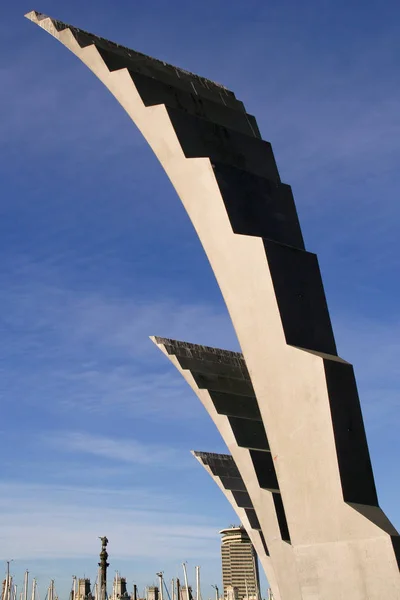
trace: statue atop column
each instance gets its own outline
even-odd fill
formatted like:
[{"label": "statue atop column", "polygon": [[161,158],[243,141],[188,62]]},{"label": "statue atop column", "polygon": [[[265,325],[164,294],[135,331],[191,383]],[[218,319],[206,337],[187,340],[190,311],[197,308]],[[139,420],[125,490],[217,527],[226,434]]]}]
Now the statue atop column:
[{"label": "statue atop column", "polygon": [[109,563],[107,562],[108,554],[106,548],[108,544],[108,540],[106,536],[98,536],[101,541],[102,547],[100,554],[100,562],[97,564],[100,568],[99,592],[99,596],[100,600],[106,600],[107,596],[107,568],[109,567]]}]

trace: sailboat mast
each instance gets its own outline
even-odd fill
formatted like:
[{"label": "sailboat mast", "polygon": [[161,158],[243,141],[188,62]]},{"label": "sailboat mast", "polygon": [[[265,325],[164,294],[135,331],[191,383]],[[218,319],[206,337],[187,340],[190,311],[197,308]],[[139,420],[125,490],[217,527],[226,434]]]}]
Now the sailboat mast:
[{"label": "sailboat mast", "polygon": [[163,600],[163,572],[158,572],[157,575],[159,579],[159,584],[160,600]]},{"label": "sailboat mast", "polygon": [[200,600],[201,599],[200,584],[200,566],[196,566],[195,568],[196,574],[196,600]]},{"label": "sailboat mast", "polygon": [[183,600],[190,600],[189,595],[188,579],[187,576],[186,563],[182,563],[183,570],[186,589],[186,599]]},{"label": "sailboat mast", "polygon": [[175,582],[174,578],[172,578],[171,585],[171,600],[175,600]]},{"label": "sailboat mast", "polygon": [[35,600],[36,596],[36,580],[35,577],[32,581],[32,589],[31,600]]},{"label": "sailboat mast", "polygon": [[4,599],[7,600],[8,600],[8,595],[9,577],[9,561],[7,561],[7,568],[5,584],[4,595]]},{"label": "sailboat mast", "polygon": [[5,600],[11,600],[11,586],[10,567],[10,562],[12,561],[7,561],[7,573],[6,577],[5,596]]},{"label": "sailboat mast", "polygon": [[23,600],[28,600],[28,579],[29,573],[27,569],[24,576],[24,581],[23,596]]}]

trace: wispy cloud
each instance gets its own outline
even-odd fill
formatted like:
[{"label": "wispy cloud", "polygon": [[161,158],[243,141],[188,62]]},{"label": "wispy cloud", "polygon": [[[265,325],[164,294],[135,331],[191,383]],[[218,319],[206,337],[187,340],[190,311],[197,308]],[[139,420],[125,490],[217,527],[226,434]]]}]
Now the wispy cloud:
[{"label": "wispy cloud", "polygon": [[358,380],[361,400],[369,429],[381,431],[390,423],[400,423],[400,391],[397,386],[400,379],[400,369],[398,358],[400,351],[400,323],[396,320],[386,322],[379,319],[366,318],[360,315],[356,316],[344,315],[336,321],[337,338],[341,355],[346,359],[354,363],[356,376]]},{"label": "wispy cloud", "polygon": [[115,438],[94,435],[89,433],[71,432],[65,433],[56,433],[50,441],[57,447],[72,452],[102,457],[111,461],[121,462],[143,465],[163,465],[170,468],[181,467],[185,460],[182,460],[182,451],[163,445],[158,445],[154,442],[148,443],[144,443],[134,439],[121,437]]},{"label": "wispy cloud", "polygon": [[[97,536],[106,529],[111,532],[114,557],[154,556],[156,546],[158,556],[175,558],[208,556],[210,538],[215,538],[217,524],[211,518],[207,519],[180,511],[165,510],[172,502],[166,503],[165,494],[147,495],[151,510],[145,509],[143,492],[112,490],[89,490],[85,487],[79,488],[19,485],[4,483],[0,485],[0,516],[1,544],[15,559],[94,556],[97,552]],[[142,509],[135,508],[138,498]],[[131,542],[140,539],[140,544]]]},{"label": "wispy cloud", "polygon": [[[90,154],[93,162],[85,160],[87,172],[91,170],[94,161],[101,160],[104,164],[111,160],[121,159],[125,152],[146,143],[133,126],[129,130],[121,125],[130,119],[121,111],[109,110],[115,100],[99,85],[95,78],[88,75],[78,61],[56,46],[53,53],[44,53],[39,37],[32,42],[31,52],[13,56],[0,68],[0,75],[8,94],[0,96],[0,108],[8,118],[2,120],[0,126],[0,150],[14,157],[13,163],[18,162],[18,150],[22,144],[26,144],[26,150],[34,160],[40,155],[51,159],[51,164],[58,168],[67,166],[72,171],[79,167],[80,162]],[[58,165],[52,161],[56,155],[58,160]],[[60,85],[53,85],[56,77]],[[58,76],[62,67],[62,77]]]},{"label": "wispy cloud", "polygon": [[[212,304],[182,304],[170,299],[160,301],[115,294],[69,289],[52,281],[51,275],[28,264],[17,280],[0,294],[0,307],[3,323],[3,344],[0,350],[2,380],[0,390],[3,400],[11,395],[26,404],[39,405],[49,411],[75,411],[103,415],[111,413],[140,416],[160,416],[177,419],[197,417],[198,404],[189,388],[151,344],[148,335],[153,334],[234,349],[238,347],[228,315]],[[341,354],[350,361],[354,361],[366,411],[381,412],[383,421],[397,410],[397,383],[400,373],[396,358],[399,353],[400,324],[394,319],[383,321],[335,310],[334,322]],[[376,400],[384,390],[383,399],[378,408]],[[381,422],[376,418],[375,427]]]},{"label": "wispy cloud", "polygon": [[160,301],[98,292],[94,293],[58,286],[29,273],[29,270],[0,294],[0,307],[3,324],[3,345],[0,349],[0,369],[2,376],[0,395],[4,398],[12,395],[24,404],[34,404],[48,410],[74,410],[100,413],[116,411],[138,416],[143,414],[185,418],[192,413],[185,400],[190,393],[189,389],[171,369],[149,340],[149,335],[154,334],[225,347],[235,347],[237,343],[227,314],[212,305],[200,304],[187,305],[168,299]]},{"label": "wispy cloud", "polygon": [[[26,333],[26,337],[32,340],[36,336],[38,345],[45,331],[53,338],[58,337],[76,345],[78,350],[84,347],[119,352],[137,358],[153,352],[153,346],[148,340],[150,335],[169,335],[186,340],[225,346],[238,345],[228,315],[222,303],[186,303],[171,295],[146,294],[138,295],[131,287],[118,293],[100,283],[96,290],[67,285],[60,275],[62,269],[32,263],[28,260],[19,269],[17,260],[4,275],[10,284],[0,292],[0,305],[3,309],[2,318],[10,333]],[[19,335],[15,343],[23,343]],[[132,268],[133,274],[135,267],[133,263]]]}]

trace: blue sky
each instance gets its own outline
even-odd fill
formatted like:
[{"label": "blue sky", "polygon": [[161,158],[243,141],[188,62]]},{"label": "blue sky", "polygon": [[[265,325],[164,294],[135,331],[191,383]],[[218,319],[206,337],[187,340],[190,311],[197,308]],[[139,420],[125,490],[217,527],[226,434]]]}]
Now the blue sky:
[{"label": "blue sky", "polygon": [[12,569],[20,583],[25,567],[39,579],[42,600],[50,577],[55,578],[58,593],[65,597],[73,575],[95,577],[99,534],[110,537],[111,577],[116,569],[143,588],[161,568],[169,578],[181,574],[180,563],[187,559],[193,584],[194,565],[201,564],[205,599],[212,595],[210,584],[220,582],[219,529],[237,521],[228,504],[188,450],[224,451],[224,446],[198,401],[147,337],[154,334],[234,349],[238,346],[213,276],[185,212],[158,163],[119,105],[83,65],[50,37],[22,17],[32,8],[215,80],[231,88],[257,118],[263,137],[272,142],[283,181],[292,184],[308,250],[318,252],[340,354],[355,365],[381,504],[398,528],[400,524],[398,467],[400,412],[399,380],[400,330],[399,303],[400,143],[399,4],[393,0],[368,2],[227,0],[183,1],[42,0],[35,6],[18,0],[3,6],[0,27],[0,178],[0,304],[2,343],[0,350],[0,559],[14,558]]}]

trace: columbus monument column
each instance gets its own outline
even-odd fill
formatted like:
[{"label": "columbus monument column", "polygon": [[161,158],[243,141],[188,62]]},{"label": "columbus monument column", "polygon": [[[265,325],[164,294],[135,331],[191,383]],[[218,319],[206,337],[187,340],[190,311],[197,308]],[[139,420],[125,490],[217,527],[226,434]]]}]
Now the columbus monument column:
[{"label": "columbus monument column", "polygon": [[154,341],[173,362],[208,409],[228,445],[261,525],[274,574],[273,592],[283,600],[400,600],[400,537],[379,506],[352,365],[338,356],[316,255],[305,249],[290,186],[281,182],[270,143],[262,140],[255,120],[231,91],[213,82],[98,37],[34,11],[25,16],[51,34],[82,60],[115,96],[147,140],[173,184],[193,224],[216,277],[244,355],[154,337]]},{"label": "columbus monument column", "polygon": [[109,567],[108,558],[108,554],[107,550],[108,540],[106,536],[102,536],[104,537],[99,537],[102,545],[100,555],[100,562],[97,564],[100,568],[99,575],[100,575],[98,584],[99,588],[99,600],[107,600],[107,568]]}]

